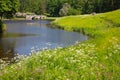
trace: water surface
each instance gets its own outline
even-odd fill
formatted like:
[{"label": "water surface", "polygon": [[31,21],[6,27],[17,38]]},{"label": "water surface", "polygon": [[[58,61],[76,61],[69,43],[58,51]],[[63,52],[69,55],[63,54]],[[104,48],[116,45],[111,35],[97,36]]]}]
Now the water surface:
[{"label": "water surface", "polygon": [[54,48],[59,46],[63,47],[67,46],[72,45],[77,41],[81,41],[80,42],[84,41],[88,39],[88,37],[82,34],[81,34],[74,32],[70,32],[58,29],[54,29],[49,27],[49,25],[50,21],[45,20],[31,21],[33,20],[29,21],[24,21],[25,20],[21,21],[5,21],[5,22],[7,26],[7,31],[5,33],[1,34],[0,35],[0,58],[4,58],[6,57],[13,58],[16,54],[25,55],[29,55],[31,53],[31,49],[36,49],[34,50],[38,51],[44,48]]}]

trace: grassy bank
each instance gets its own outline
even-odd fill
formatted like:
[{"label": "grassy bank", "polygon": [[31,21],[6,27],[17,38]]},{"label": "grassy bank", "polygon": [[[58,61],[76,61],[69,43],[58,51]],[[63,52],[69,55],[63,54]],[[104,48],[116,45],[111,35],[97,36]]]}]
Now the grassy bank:
[{"label": "grassy bank", "polygon": [[51,50],[44,50],[41,52],[36,52],[31,56],[25,58],[18,63],[2,68],[6,65],[1,66],[0,75],[0,80],[11,80],[9,79],[16,80],[119,80],[120,78],[120,28],[120,10],[116,10],[116,11],[100,14],[92,15],[86,15],[70,16],[56,19],[53,23],[54,24],[58,26],[58,27],[66,30],[73,31],[81,32],[92,37],[91,39],[83,43],[79,43],[79,42],[72,46],[64,48],[59,48]]}]

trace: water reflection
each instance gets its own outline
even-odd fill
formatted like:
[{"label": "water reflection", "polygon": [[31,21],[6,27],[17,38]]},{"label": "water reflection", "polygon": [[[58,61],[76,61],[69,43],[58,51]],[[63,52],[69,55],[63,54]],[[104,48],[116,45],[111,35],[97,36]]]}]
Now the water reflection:
[{"label": "water reflection", "polygon": [[48,24],[50,23],[50,21],[44,20],[33,21],[29,21],[25,20],[27,21],[5,21],[5,22],[7,26],[7,30],[5,34],[0,34],[0,58],[4,58],[6,61],[7,59],[6,57],[8,57],[8,60],[9,60],[15,56],[16,56],[16,53],[20,55],[29,55],[30,52],[31,54],[31,48],[34,47],[34,48],[38,50],[37,51],[47,47],[50,48],[55,48],[59,46],[63,47],[68,46],[73,44],[77,41],[84,41],[88,39],[88,37],[82,34],[77,33],[73,32],[69,32],[62,30],[50,28]]},{"label": "water reflection", "polygon": [[4,35],[4,33],[0,33],[0,59],[7,60],[11,60],[15,55],[14,49],[15,45],[14,47],[15,44],[15,43],[16,42],[12,43],[9,41],[2,38]]}]

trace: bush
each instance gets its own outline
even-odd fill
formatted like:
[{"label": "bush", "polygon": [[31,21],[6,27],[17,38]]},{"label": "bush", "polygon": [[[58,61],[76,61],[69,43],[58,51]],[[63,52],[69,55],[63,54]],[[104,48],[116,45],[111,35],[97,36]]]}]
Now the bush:
[{"label": "bush", "polygon": [[3,23],[2,27],[2,31],[6,31],[7,28],[5,23],[4,25]]},{"label": "bush", "polygon": [[5,25],[1,19],[0,21],[0,33],[1,33],[7,29],[6,27],[6,23]]},{"label": "bush", "polygon": [[81,11],[73,8],[70,8],[68,11],[67,15],[77,15],[81,14]]}]

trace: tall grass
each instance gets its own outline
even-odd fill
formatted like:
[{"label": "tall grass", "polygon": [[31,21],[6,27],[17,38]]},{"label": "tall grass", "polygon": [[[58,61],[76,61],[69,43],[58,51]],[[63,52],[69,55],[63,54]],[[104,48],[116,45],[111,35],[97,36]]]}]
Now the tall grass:
[{"label": "tall grass", "polygon": [[116,10],[116,11],[100,14],[92,15],[85,15],[71,16],[60,18],[54,21],[53,24],[54,24],[61,28],[66,30],[73,31],[83,32],[87,35],[94,37],[83,43],[81,43],[77,42],[75,45],[64,48],[58,48],[50,50],[44,50],[40,52],[34,52],[33,55],[27,57],[23,59],[18,63],[2,68],[1,67],[0,76],[0,80],[11,80],[9,79],[16,80],[119,80],[120,78],[120,29],[120,25],[119,27],[120,21],[120,14],[119,16],[120,10]]}]

